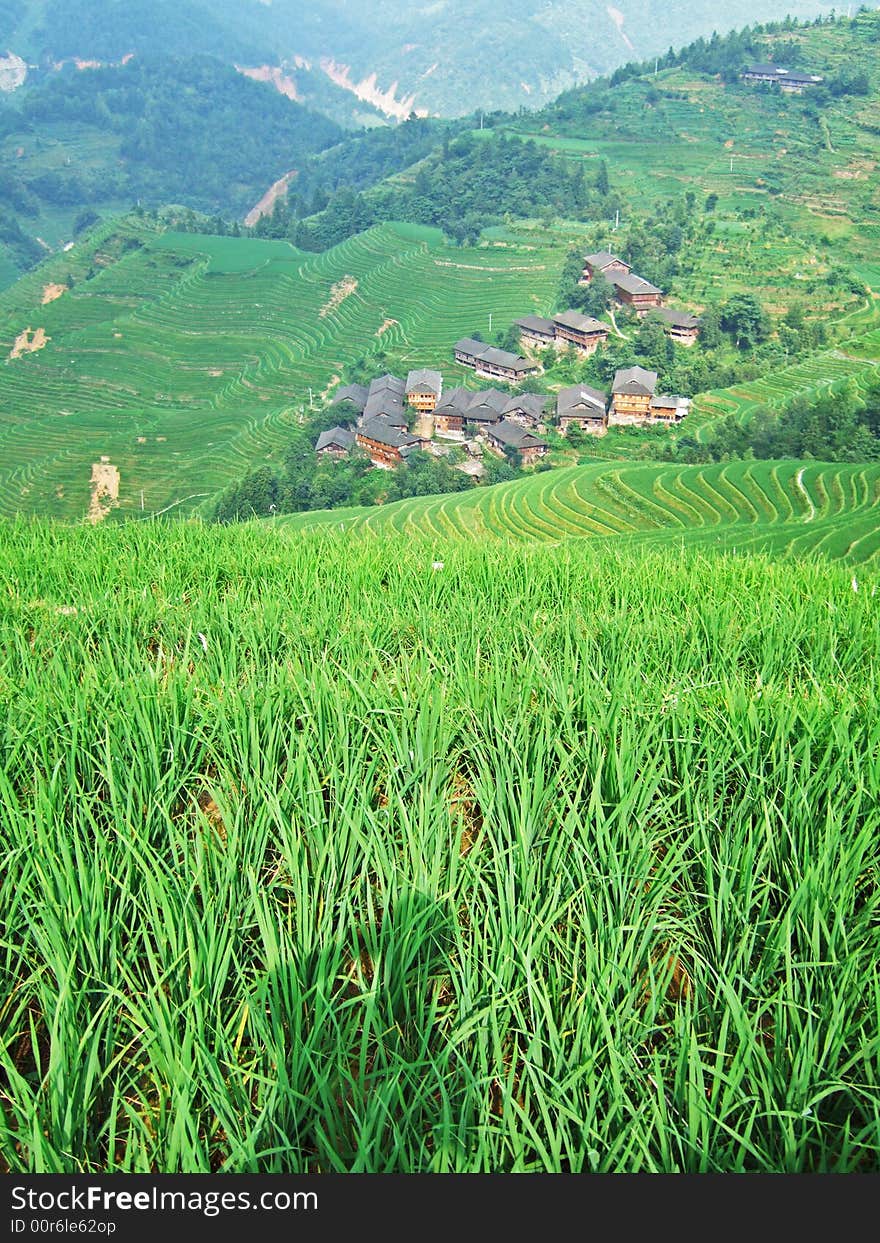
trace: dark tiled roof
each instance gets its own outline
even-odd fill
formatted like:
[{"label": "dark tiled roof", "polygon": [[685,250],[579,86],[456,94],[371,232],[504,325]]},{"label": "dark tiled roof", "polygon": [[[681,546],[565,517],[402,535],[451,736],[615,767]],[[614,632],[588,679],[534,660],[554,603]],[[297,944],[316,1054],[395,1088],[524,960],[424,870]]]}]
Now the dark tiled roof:
[{"label": "dark tiled roof", "polygon": [[554,316],[554,323],[584,334],[609,333],[609,327],[594,317],[584,315],[574,310],[568,310]]},{"label": "dark tiled roof", "polygon": [[799,84],[814,84],[823,81],[822,76],[789,70],[778,65],[770,63],[761,63],[745,67],[743,75],[750,76],[771,77],[782,82],[793,82]]},{"label": "dark tiled roof", "polygon": [[655,371],[650,371],[639,366],[635,366],[618,370],[615,375],[612,390],[616,394],[652,395],[657,385],[658,376]]},{"label": "dark tiled roof", "polygon": [[658,316],[671,326],[683,328],[698,328],[701,322],[700,318],[690,313],[678,311],[671,308],[655,308],[650,314]]},{"label": "dark tiled roof", "polygon": [[407,395],[414,392],[429,392],[439,397],[442,391],[442,377],[440,373],[434,370],[422,369],[420,370],[411,370],[408,375],[406,383],[406,391]]},{"label": "dark tiled roof", "polygon": [[602,270],[611,264],[616,263],[626,263],[616,256],[606,251],[601,251],[586,255],[584,262],[594,269]]},{"label": "dark tiled roof", "polygon": [[501,413],[509,403],[510,399],[510,395],[499,390],[495,389],[489,389],[475,394],[475,400],[471,403],[472,407],[478,405],[488,406]]},{"label": "dark tiled roof", "polygon": [[539,420],[544,414],[547,401],[547,394],[542,394],[525,393],[508,399],[502,411],[505,414],[522,412]]},{"label": "dark tiled roof", "polygon": [[404,381],[400,378],[389,373],[376,378],[371,383],[369,389],[369,394],[384,392],[391,392],[396,394],[402,399],[405,395],[406,386]]},{"label": "dark tiled roof", "polygon": [[463,414],[479,395],[473,391],[459,386],[445,392],[443,398],[443,407],[447,409],[453,408]]},{"label": "dark tiled roof", "polygon": [[506,421],[502,421],[490,429],[488,434],[491,438],[500,442],[504,445],[518,449],[536,447],[546,447],[546,442],[520,426]]},{"label": "dark tiled roof", "polygon": [[631,273],[610,273],[608,279],[612,285],[632,294],[661,294],[661,290],[643,278]]},{"label": "dark tiled roof", "polygon": [[366,386],[358,384],[351,384],[338,389],[331,404],[336,405],[347,402],[360,412],[364,409],[368,396],[368,390]]},{"label": "dark tiled roof", "polygon": [[522,357],[472,339],[462,339],[454,345],[455,354],[462,353],[475,357],[478,362],[519,373],[527,372],[535,369],[534,365]]},{"label": "dark tiled roof", "polygon": [[355,442],[355,434],[349,429],[338,426],[321,433],[315,445],[316,451],[320,451],[328,447],[336,447],[349,450]]},{"label": "dark tiled roof", "polygon": [[399,426],[405,426],[408,421],[402,399],[395,393],[389,390],[383,391],[379,390],[369,396],[363,411],[364,421],[383,416],[394,420]]},{"label": "dark tiled roof", "polygon": [[439,418],[455,418],[464,419],[465,413],[463,409],[457,405],[445,402],[437,406],[433,414]]},{"label": "dark tiled roof", "polygon": [[534,366],[520,356],[491,346],[485,348],[478,361],[480,361],[499,368],[512,370],[517,372],[531,370]]},{"label": "dark tiled roof", "polygon": [[562,390],[557,396],[557,416],[575,415],[583,417],[603,418],[606,410],[607,398],[605,393],[586,385],[582,385]]},{"label": "dark tiled roof", "polygon": [[491,405],[487,403],[476,403],[468,409],[464,416],[467,421],[478,423],[495,423],[501,420],[502,416],[501,412]]},{"label": "dark tiled roof", "polygon": [[552,337],[554,336],[555,328],[553,321],[542,317],[530,315],[521,318],[515,321],[515,325],[523,330],[541,335]]},{"label": "dark tiled roof", "polygon": [[464,338],[455,343],[454,350],[457,353],[464,353],[479,357],[487,347],[485,342],[481,342],[470,338]]},{"label": "dark tiled roof", "polygon": [[397,427],[393,426],[385,419],[379,418],[368,421],[358,431],[358,435],[392,448],[399,448],[418,445],[418,438],[413,436]]}]

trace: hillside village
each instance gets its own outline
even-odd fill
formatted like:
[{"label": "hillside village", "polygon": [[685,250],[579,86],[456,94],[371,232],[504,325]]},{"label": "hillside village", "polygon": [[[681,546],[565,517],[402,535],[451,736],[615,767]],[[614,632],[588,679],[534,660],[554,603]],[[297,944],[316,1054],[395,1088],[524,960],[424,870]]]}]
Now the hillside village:
[{"label": "hillside village", "polygon": [[[376,468],[393,469],[401,465],[418,449],[440,457],[462,448],[467,457],[457,466],[467,473],[480,476],[485,451],[502,458],[514,456],[522,466],[532,466],[551,451],[543,436],[551,428],[565,437],[574,426],[587,435],[602,436],[613,426],[674,425],[687,416],[691,400],[683,395],[658,393],[658,372],[638,366],[617,369],[609,393],[584,384],[567,387],[556,393],[508,393],[495,388],[474,390],[459,386],[446,390],[439,370],[415,368],[404,379],[389,373],[374,378],[369,385],[349,384],[337,390],[330,406],[340,414],[339,424],[321,433],[314,447],[319,457],[334,460],[348,458],[356,449],[366,453]],[[536,351],[552,349],[588,357],[607,342],[613,328],[594,317],[569,309],[551,317],[523,316],[514,325],[525,354],[515,354],[474,338],[462,338],[452,348],[454,361],[481,378],[515,385],[543,371]],[[581,284],[587,285],[601,277],[610,285],[614,302],[642,319],[652,313],[658,316],[666,334],[682,346],[694,345],[700,331],[699,317],[663,306],[664,292],[631,270],[630,265],[606,251],[585,255]]]}]

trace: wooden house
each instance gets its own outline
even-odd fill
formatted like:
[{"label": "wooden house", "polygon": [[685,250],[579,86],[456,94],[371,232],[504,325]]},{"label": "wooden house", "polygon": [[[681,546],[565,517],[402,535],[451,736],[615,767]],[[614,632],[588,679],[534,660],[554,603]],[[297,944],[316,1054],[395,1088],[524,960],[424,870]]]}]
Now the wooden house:
[{"label": "wooden house", "polygon": [[405,390],[406,398],[409,405],[420,413],[433,413],[440,399],[442,392],[442,378],[439,372],[431,370],[414,370],[409,372]]},{"label": "wooden house", "polygon": [[504,420],[515,423],[527,428],[534,427],[544,421],[547,398],[545,394],[524,393],[509,399],[501,412]]},{"label": "wooden house", "polygon": [[319,457],[335,459],[340,459],[348,456],[355,443],[355,433],[347,428],[338,426],[321,433],[315,445],[315,450]]},{"label": "wooden house", "polygon": [[333,398],[332,405],[342,407],[347,410],[352,410],[358,415],[362,413],[367,402],[369,392],[367,387],[359,384],[351,384],[338,389]]},{"label": "wooden house", "polygon": [[539,370],[537,364],[522,357],[468,338],[455,343],[454,354],[456,361],[475,370],[476,374],[489,378],[497,378],[515,382]]},{"label": "wooden house", "polygon": [[601,251],[585,256],[581,284],[589,284],[596,275],[600,274],[610,281],[612,274],[627,274],[631,272],[630,265],[606,251]]},{"label": "wooden house", "polygon": [[649,421],[651,401],[655,394],[658,378],[657,373],[638,366],[634,366],[616,371],[612,388],[612,402],[609,414],[609,424],[616,425]]},{"label": "wooden house", "polygon": [[504,412],[510,400],[509,395],[495,389],[474,393],[464,413],[465,422],[481,427],[485,427],[500,422],[504,416]]},{"label": "wooden house", "polygon": [[701,320],[692,314],[668,308],[659,307],[650,312],[650,316],[656,316],[669,337],[677,343],[686,346],[691,346],[696,342],[699,335]]},{"label": "wooden house", "polygon": [[515,321],[515,326],[519,331],[520,339],[523,344],[537,348],[544,348],[555,345],[556,335],[556,328],[553,321],[542,317],[529,315]]},{"label": "wooden house", "polygon": [[768,82],[774,84],[784,93],[802,93],[805,88],[820,84],[824,80],[822,76],[805,73],[794,72],[773,63],[765,63],[752,65],[743,70],[740,76],[743,81],[752,82]]},{"label": "wooden house", "polygon": [[464,425],[465,415],[459,406],[445,402],[433,410],[434,428],[435,433],[441,436],[457,439],[464,439]]},{"label": "wooden house", "polygon": [[500,456],[505,456],[505,450],[509,448],[518,451],[522,465],[530,465],[550,451],[545,441],[517,424],[505,420],[486,429],[486,437],[489,447]]},{"label": "wooden house", "polygon": [[381,417],[366,422],[356,430],[356,443],[367,453],[374,465],[387,469],[399,466],[411,452],[420,447],[420,439],[393,425]]},{"label": "wooden house", "polygon": [[651,422],[678,423],[689,413],[691,403],[689,398],[678,395],[656,395],[651,400],[649,410]]},{"label": "wooden house", "polygon": [[409,424],[406,412],[405,384],[403,380],[389,373],[373,380],[369,387],[367,399],[359,423],[365,423],[376,418],[382,417],[393,419],[397,426],[405,427]]},{"label": "wooden house", "polygon": [[568,310],[555,316],[553,320],[557,344],[571,346],[586,357],[593,354],[600,345],[606,344],[610,330],[608,326],[594,317],[584,315],[574,310]]},{"label": "wooden house", "polygon": [[570,426],[577,426],[587,434],[602,435],[608,430],[607,399],[605,393],[585,385],[581,385],[563,390],[557,396],[557,421],[560,432],[565,436]]},{"label": "wooden house", "polygon": [[661,290],[643,278],[631,273],[620,274],[611,272],[609,279],[614,291],[614,296],[617,302],[624,306],[631,307],[641,318],[652,309],[662,306],[663,294]]}]

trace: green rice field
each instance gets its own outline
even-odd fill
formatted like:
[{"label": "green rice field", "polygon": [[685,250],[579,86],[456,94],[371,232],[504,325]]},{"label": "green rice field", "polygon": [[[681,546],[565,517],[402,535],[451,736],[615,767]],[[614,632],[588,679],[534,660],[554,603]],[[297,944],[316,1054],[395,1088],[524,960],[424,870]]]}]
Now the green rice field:
[{"label": "green rice field", "polygon": [[[877,569],[806,559],[590,540],[483,543],[428,534],[302,532],[260,523],[213,529],[198,522],[106,524],[95,529],[21,521],[5,526],[0,544],[0,910],[0,1160],[7,1172],[394,1171],[877,1172],[880,1136],[877,809],[879,758]],[[643,504],[675,513],[731,505],[733,478],[706,475],[640,492]],[[871,473],[810,466],[803,490],[829,510],[877,485]],[[739,479],[744,505],[804,517],[786,463],[776,478]],[[624,521],[623,476],[603,513]],[[526,522],[516,489],[508,487],[510,521]],[[570,472],[566,510],[583,526]],[[534,491],[527,521],[546,522]]]},{"label": "green rice field", "polygon": [[605,463],[542,472],[515,482],[458,494],[401,501],[384,506],[296,515],[276,520],[282,531],[321,529],[397,537],[540,544],[587,538],[714,549],[821,555],[853,563],[874,561],[880,552],[880,466],[786,462],[737,462],[699,466]]},{"label": "green rice field", "polygon": [[[451,345],[461,336],[488,325],[489,312],[502,324],[531,309],[550,309],[565,252],[561,247],[468,249],[447,247],[438,231],[405,224],[380,226],[321,255],[306,256],[286,243],[180,234],[148,235],[131,220],[113,232],[115,253],[103,256],[99,235],[94,271],[48,305],[41,305],[45,283],[61,280],[77,254],[34,272],[0,297],[0,515],[30,513],[81,520],[88,510],[91,465],[106,456],[120,470],[119,514],[190,509],[254,467],[280,454],[311,399],[316,410],[336,385],[345,364],[387,347],[415,365],[452,366]],[[20,332],[40,328],[50,340],[42,349],[9,358]]]}]

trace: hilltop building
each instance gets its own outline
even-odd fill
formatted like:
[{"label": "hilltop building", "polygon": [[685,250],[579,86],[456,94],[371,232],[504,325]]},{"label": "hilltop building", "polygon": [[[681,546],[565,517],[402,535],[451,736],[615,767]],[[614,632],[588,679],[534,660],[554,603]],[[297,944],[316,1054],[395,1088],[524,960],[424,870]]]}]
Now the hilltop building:
[{"label": "hilltop building", "polygon": [[454,355],[456,362],[471,368],[479,375],[488,378],[498,378],[513,382],[519,381],[528,375],[536,373],[539,369],[537,364],[517,355],[487,345],[474,339],[465,338],[457,342],[454,347]]},{"label": "hilltop building", "polygon": [[557,396],[557,420],[560,433],[565,435],[571,426],[577,426],[587,434],[602,435],[607,431],[608,424],[607,403],[606,394],[588,386],[582,385],[562,390]]},{"label": "hilltop building", "polygon": [[608,326],[594,317],[584,315],[574,310],[568,310],[555,316],[553,321],[557,340],[561,344],[575,347],[581,354],[588,356],[594,353],[599,346],[606,344],[610,331]]},{"label": "hilltop building", "polygon": [[782,92],[801,94],[806,88],[820,84],[824,81],[822,76],[813,74],[794,72],[775,64],[769,63],[750,65],[740,74],[742,81],[755,82],[767,82],[777,85]]}]

